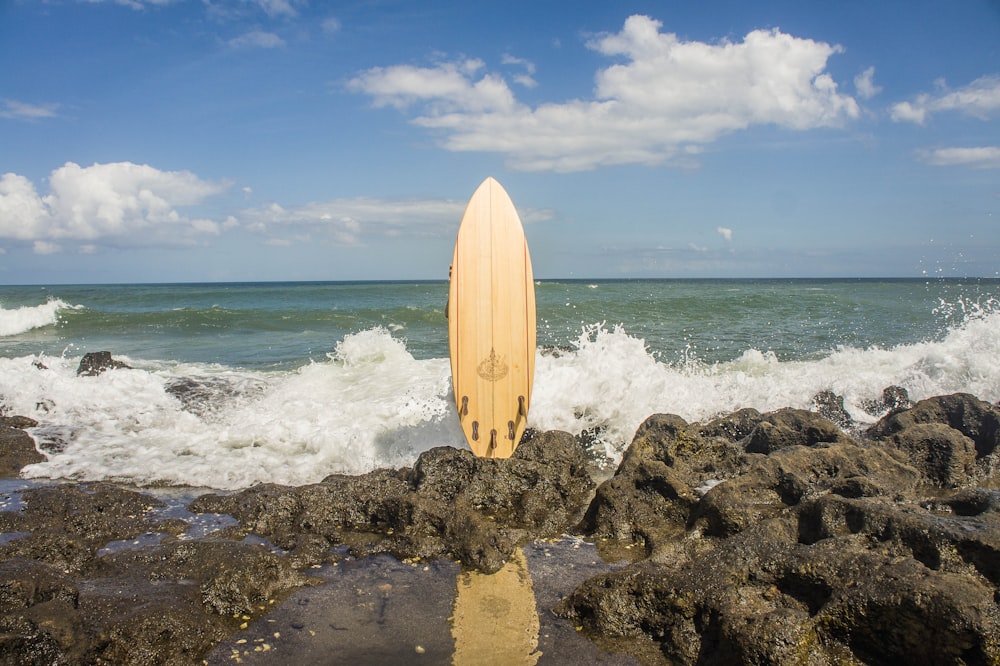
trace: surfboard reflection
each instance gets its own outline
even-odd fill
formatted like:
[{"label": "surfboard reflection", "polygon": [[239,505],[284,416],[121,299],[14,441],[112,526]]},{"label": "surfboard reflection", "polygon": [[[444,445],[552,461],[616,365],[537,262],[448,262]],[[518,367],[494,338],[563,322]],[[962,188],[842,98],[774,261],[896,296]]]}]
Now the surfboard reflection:
[{"label": "surfboard reflection", "polygon": [[458,577],[457,592],[452,619],[452,634],[455,645],[453,666],[472,666],[481,664],[500,665],[536,665],[541,653],[537,651],[540,625],[532,582],[523,550],[518,548],[508,563],[496,573],[489,575],[476,572],[461,572]]}]

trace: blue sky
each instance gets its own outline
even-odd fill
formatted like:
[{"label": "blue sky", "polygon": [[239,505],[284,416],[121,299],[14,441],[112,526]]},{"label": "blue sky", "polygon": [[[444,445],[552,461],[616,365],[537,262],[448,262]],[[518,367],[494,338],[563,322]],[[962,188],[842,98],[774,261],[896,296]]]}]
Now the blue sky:
[{"label": "blue sky", "polygon": [[880,2],[555,2],[236,0],[0,0],[0,283],[399,279],[445,278],[464,203],[490,174],[504,185],[522,215],[537,277],[1000,276],[1000,1]]}]

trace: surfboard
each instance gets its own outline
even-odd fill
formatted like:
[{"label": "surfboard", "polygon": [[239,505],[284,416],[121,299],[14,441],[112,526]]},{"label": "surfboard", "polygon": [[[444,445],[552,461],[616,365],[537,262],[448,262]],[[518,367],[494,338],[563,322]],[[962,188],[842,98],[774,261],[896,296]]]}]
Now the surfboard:
[{"label": "surfboard", "polygon": [[448,309],[450,355],[455,402],[464,434],[473,453],[479,457],[509,458],[519,444],[525,428],[530,404],[535,362],[536,328],[534,283],[528,247],[519,217],[508,193],[491,176],[481,184],[470,199],[459,227],[451,268]]}]

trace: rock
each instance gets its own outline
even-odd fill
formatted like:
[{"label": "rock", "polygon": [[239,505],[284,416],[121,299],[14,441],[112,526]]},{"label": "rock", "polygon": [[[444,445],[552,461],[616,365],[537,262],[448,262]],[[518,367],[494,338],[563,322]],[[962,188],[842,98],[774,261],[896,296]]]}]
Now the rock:
[{"label": "rock", "polygon": [[557,608],[557,613],[579,624],[602,645],[625,650],[652,663],[994,663],[1000,656],[1000,615],[996,603],[1000,521],[981,514],[943,519],[927,510],[900,506],[886,497],[853,499],[827,494],[753,523],[731,537],[675,549],[671,562],[647,560],[585,582]]},{"label": "rock", "polygon": [[927,423],[939,423],[947,425],[973,440],[978,457],[992,454],[1000,442],[1000,408],[968,394],[960,393],[926,399],[919,402],[909,408],[886,416],[868,430],[867,436],[873,438],[883,438],[915,425]]},{"label": "rock", "polygon": [[862,407],[869,415],[879,415],[888,412],[893,412],[911,407],[912,403],[905,388],[897,386],[891,386],[884,389],[879,399],[862,401]]},{"label": "rock", "polygon": [[968,484],[975,473],[976,450],[974,442],[960,432],[946,425],[939,423],[917,424],[902,430],[892,436],[891,441],[901,450],[907,454],[911,464],[919,470],[935,485],[953,488]]},{"label": "rock", "polygon": [[966,485],[995,475],[1000,465],[1000,408],[967,394],[953,394],[921,400],[910,408],[891,413],[867,430],[866,436],[873,439],[887,439],[907,454],[914,463],[925,472],[931,483],[948,486]]},{"label": "rock", "polygon": [[77,371],[77,375],[90,376],[95,376],[100,374],[109,369],[130,368],[126,363],[112,359],[111,352],[106,351],[90,352],[84,355],[80,362]]},{"label": "rock", "polygon": [[994,407],[967,395],[935,398],[887,416],[868,432],[874,439],[854,440],[822,416],[798,410],[732,415],[699,427],[670,416],[653,417],[640,427],[614,477],[600,485],[582,526],[587,534],[614,542],[646,545],[637,562],[585,582],[555,610],[578,625],[602,647],[628,653],[645,663],[695,664],[708,663],[999,663],[1000,651],[1000,490],[973,488],[928,500],[928,483],[948,487],[997,478],[982,459],[995,457]]},{"label": "rock", "polygon": [[812,446],[822,443],[831,443],[850,440],[849,438],[837,425],[826,418],[810,411],[788,408],[765,414],[746,439],[746,451],[753,453],[767,453],[791,446]]},{"label": "rock", "polygon": [[[703,437],[678,416],[661,414],[650,417],[640,426],[625,453],[615,476],[601,484],[584,518],[583,527],[588,534],[623,542],[628,547],[639,544],[647,555],[685,530],[693,507],[698,503],[698,488],[710,480],[725,479],[742,471],[746,464],[746,457],[741,448],[725,437]],[[709,432],[736,432],[741,427],[734,423],[712,422]]]},{"label": "rock", "polygon": [[13,415],[15,416],[0,416],[0,426],[22,429],[35,427],[39,424],[37,421],[28,417]]},{"label": "rock", "polygon": [[[34,439],[20,428],[36,425],[31,419],[17,420],[24,417],[5,417],[3,421],[18,423],[22,425],[14,426],[0,424],[0,478],[10,478],[18,476],[22,468],[26,465],[45,461],[46,457],[36,450]],[[26,425],[29,421],[33,425]]]},{"label": "rock", "polygon": [[292,534],[305,531],[333,543],[348,544],[356,557],[387,552],[398,557],[428,559],[453,557],[469,568],[491,573],[504,565],[518,543],[523,542],[529,533],[539,537],[556,536],[576,525],[586,509],[594,484],[586,470],[586,459],[580,445],[569,433],[545,432],[524,441],[509,460],[478,459],[468,451],[441,446],[422,453],[412,469],[375,471],[358,477],[332,476],[317,484],[295,488],[262,485],[233,495],[204,495],[191,505],[191,511],[229,513],[249,532],[272,538],[277,543],[298,544]]},{"label": "rock", "polygon": [[843,400],[843,396],[837,395],[829,390],[825,390],[814,396],[813,401],[817,408],[817,413],[842,428],[849,428],[853,422],[853,419],[844,407]]}]

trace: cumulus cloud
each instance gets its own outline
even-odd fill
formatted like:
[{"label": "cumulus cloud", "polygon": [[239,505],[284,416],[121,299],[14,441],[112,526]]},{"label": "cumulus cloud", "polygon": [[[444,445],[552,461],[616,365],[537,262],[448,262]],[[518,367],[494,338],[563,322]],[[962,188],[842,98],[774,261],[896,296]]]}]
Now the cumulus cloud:
[{"label": "cumulus cloud", "polygon": [[891,116],[894,121],[908,121],[923,125],[931,114],[947,111],[957,111],[984,120],[1000,111],[1000,76],[994,75],[978,78],[966,86],[955,90],[949,90],[943,81],[937,82],[941,92],[934,94],[922,93],[912,100],[899,103],[892,107]]},{"label": "cumulus cloud", "polygon": [[402,111],[415,103],[424,103],[433,117],[447,117],[453,114],[489,114],[503,111],[512,113],[516,106],[513,94],[501,77],[490,74],[485,75],[476,82],[471,79],[485,64],[479,59],[464,59],[456,62],[445,62],[433,67],[424,68],[407,65],[373,68],[349,82],[349,88],[371,95],[376,107],[392,106]]},{"label": "cumulus cloud", "polygon": [[196,205],[228,188],[228,184],[205,181],[187,171],[161,171],[147,165],[139,165],[127,162],[100,164],[85,167],[69,162],[52,172],[49,178],[50,193],[42,197],[29,179],[14,173],[0,175],[0,238],[34,242],[36,252],[49,253],[56,250],[58,241],[93,241],[103,239],[125,239],[142,244],[176,243],[186,238],[220,233],[220,225],[210,220],[189,217],[179,212],[179,208]]},{"label": "cumulus cloud", "polygon": [[731,241],[733,233],[732,229],[723,226],[719,226],[716,230],[718,234],[722,236],[726,241]]},{"label": "cumulus cloud", "polygon": [[375,106],[392,106],[406,112],[417,106],[412,123],[442,133],[442,145],[448,150],[500,152],[508,156],[510,166],[524,170],[578,171],[613,164],[661,164],[691,153],[690,146],[713,142],[725,134],[765,123],[798,130],[839,125],[861,114],[855,98],[838,92],[837,85],[825,70],[828,59],[843,48],[770,30],[752,31],[740,43],[681,41],[675,34],[661,32],[662,23],[643,15],[629,16],[620,32],[598,36],[586,43],[595,52],[621,62],[597,71],[593,98],[529,106],[517,101],[505,79],[495,73],[482,73],[484,65],[479,59],[444,62],[425,68],[403,65],[373,68],[360,73],[348,84],[351,89],[371,96]]},{"label": "cumulus cloud", "polygon": [[855,88],[859,97],[863,99],[869,99],[881,92],[882,88],[874,84],[874,75],[875,69],[873,65],[855,77],[854,82]]},{"label": "cumulus cloud", "polygon": [[4,99],[0,108],[0,118],[33,120],[41,118],[55,117],[58,104],[32,104],[10,99]]},{"label": "cumulus cloud", "polygon": [[922,161],[935,166],[967,166],[977,168],[1000,168],[1000,146],[984,146],[982,147],[957,147],[943,148],[921,151],[918,155]]},{"label": "cumulus cloud", "polygon": [[275,33],[257,30],[255,30],[231,39],[227,41],[228,46],[235,49],[250,48],[275,48],[285,46],[285,41]]}]

